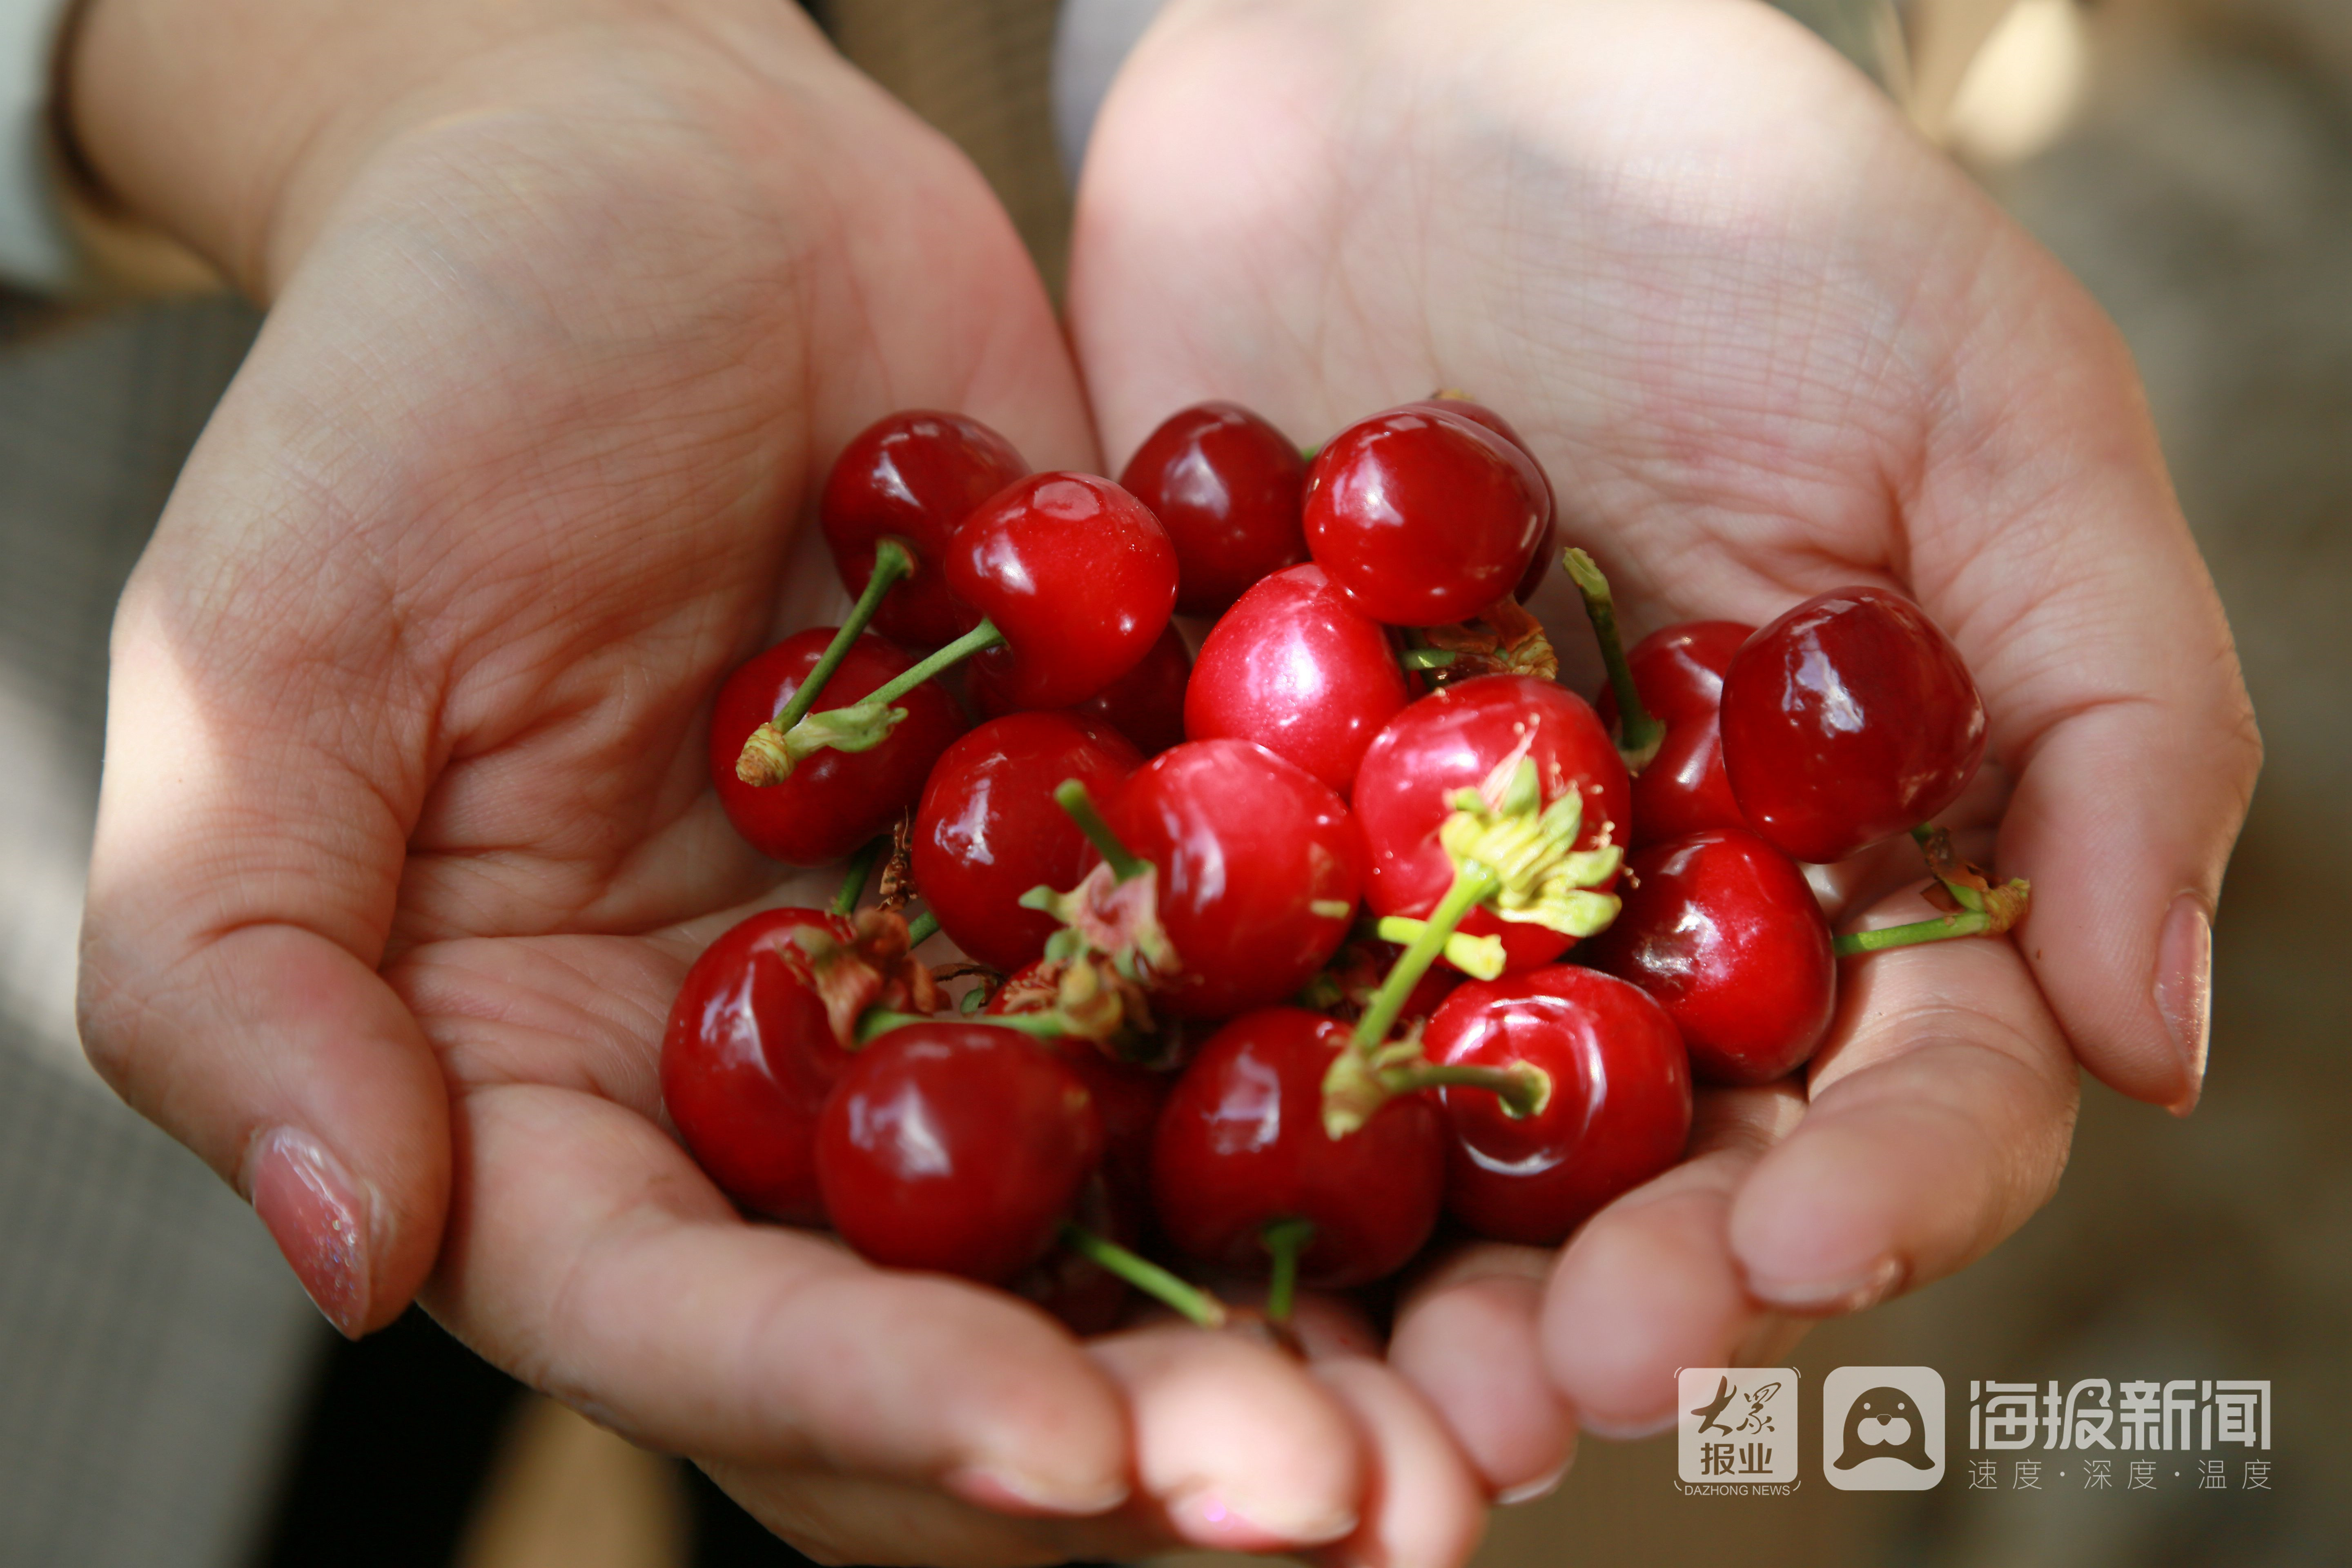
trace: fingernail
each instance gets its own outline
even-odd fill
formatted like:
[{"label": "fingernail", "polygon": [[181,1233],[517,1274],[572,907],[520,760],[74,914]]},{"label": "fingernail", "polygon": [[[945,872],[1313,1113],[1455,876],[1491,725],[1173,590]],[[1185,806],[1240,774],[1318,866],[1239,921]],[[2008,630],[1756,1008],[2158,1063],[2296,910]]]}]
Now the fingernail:
[{"label": "fingernail", "polygon": [[1831,1316],[1858,1311],[1877,1303],[1894,1291],[1905,1273],[1900,1260],[1891,1256],[1881,1258],[1861,1272],[1845,1277],[1814,1280],[1765,1281],[1750,1277],[1748,1285],[1750,1295],[1769,1307],[1802,1316]]},{"label": "fingernail", "polygon": [[944,1486],[954,1494],[979,1506],[1007,1514],[1091,1517],[1112,1510],[1126,1501],[1130,1490],[1123,1479],[1116,1479],[1090,1485],[1050,1482],[1004,1467],[972,1466],[957,1469],[944,1478]]},{"label": "fingernail", "polygon": [[2168,1109],[2184,1117],[2194,1109],[2200,1095],[2209,1048],[2211,945],[2210,921],[2200,898],[2186,892],[2174,900],[2160,935],[2154,997],[2183,1068],[2186,1089]]},{"label": "fingernail", "polygon": [[257,1139],[248,1161],[247,1186],[253,1207],[315,1304],[341,1333],[356,1339],[366,1322],[367,1294],[366,1223],[354,1184],[340,1163],[310,1135],[289,1127],[278,1127]]},{"label": "fingernail", "polygon": [[1501,1506],[1514,1506],[1532,1502],[1550,1495],[1559,1487],[1570,1468],[1571,1461],[1563,1463],[1549,1473],[1535,1479],[1504,1490],[1496,1495],[1495,1501]]},{"label": "fingernail", "polygon": [[1202,1489],[1176,1498],[1168,1510],[1180,1533],[1194,1543],[1220,1550],[1259,1552],[1328,1543],[1344,1538],[1357,1530],[1358,1518],[1351,1510],[1295,1510],[1293,1506],[1254,1500],[1252,1508],[1238,1508],[1214,1489]]}]

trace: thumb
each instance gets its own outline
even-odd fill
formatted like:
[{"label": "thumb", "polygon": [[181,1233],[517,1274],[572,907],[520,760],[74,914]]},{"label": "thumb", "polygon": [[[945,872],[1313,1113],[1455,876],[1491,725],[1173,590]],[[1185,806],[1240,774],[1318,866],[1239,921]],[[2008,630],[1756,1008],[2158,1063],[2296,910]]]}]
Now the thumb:
[{"label": "thumb", "polygon": [[209,570],[201,546],[170,512],[126,594],[116,621],[104,774],[82,951],[80,1009],[84,1045],[95,1067],[129,1103],[187,1145],[250,1201],[320,1309],[348,1336],[385,1324],[404,1309],[434,1263],[451,1169],[444,1079],[415,1022],[374,970],[389,928],[415,785],[386,788],[399,753],[422,754],[385,715],[430,710],[387,700],[383,675],[397,657],[361,647],[364,618],[335,613],[321,577],[284,569]]}]

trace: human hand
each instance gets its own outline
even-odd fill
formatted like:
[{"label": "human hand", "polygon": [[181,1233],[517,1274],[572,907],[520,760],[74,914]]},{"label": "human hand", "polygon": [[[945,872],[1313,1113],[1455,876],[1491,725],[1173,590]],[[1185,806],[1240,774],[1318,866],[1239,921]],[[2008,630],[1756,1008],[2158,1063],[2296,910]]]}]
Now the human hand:
[{"label": "human hand", "polygon": [[819,1237],[742,1222],[657,1124],[659,1033],[688,960],[751,900],[794,892],[732,835],[707,784],[700,731],[728,667],[833,604],[830,571],[793,534],[832,451],[884,411],[929,405],[971,411],[1045,467],[1090,462],[1089,429],[1055,322],[1011,229],[968,164],[837,60],[791,6],[740,0],[219,5],[215,0],[97,0],[74,58],[75,118],[89,157],[124,201],[195,242],[275,308],[177,487],[117,619],[106,773],[85,942],[84,1037],[107,1079],[251,1198],[320,1306],[348,1333],[387,1322],[414,1295],[489,1360],[646,1444],[695,1456],[763,1520],[816,1555],[854,1561],[991,1563],[1123,1554],[1177,1542],[1260,1547],[1361,1539],[1433,1562],[1461,1557],[1477,1527],[1476,1491],[1433,1417],[1380,1362],[1339,1348],[1307,1368],[1243,1340],[1150,1328],[1086,1345],[1000,1293],[870,1268]]},{"label": "human hand", "polygon": [[[1672,1368],[1777,1356],[1811,1318],[1864,1306],[1963,1267],[2045,1202],[2065,1161],[2080,1062],[2122,1092],[2186,1111],[2202,1081],[2210,917],[2261,751],[2224,620],[2172,496],[2125,349],[2084,292],[1826,47],[1755,0],[1177,1],[1132,55],[1097,119],[1081,185],[1070,293],[1072,328],[1107,452],[1124,455],[1171,409],[1208,395],[1246,401],[1305,442],[1439,385],[1459,387],[1507,415],[1530,439],[1559,493],[1562,537],[1598,554],[1634,628],[1702,616],[1762,623],[1811,593],[1858,581],[1903,588],[1956,637],[1981,687],[1992,727],[1985,777],[1945,819],[2035,889],[2033,912],[2014,941],[1951,942],[1846,962],[1839,1019],[1800,1092],[1790,1087],[1704,1094],[1692,1160],[1598,1215],[1560,1256],[1477,1247],[1437,1268],[1406,1300],[1390,1353],[1446,1415],[1494,1492],[1539,1485],[1567,1460],[1574,1425],[1632,1435],[1671,1419]],[[1900,847],[1841,868],[1840,917],[1875,925],[1920,912]],[[1576,613],[1556,573],[1545,605],[1565,647]],[[1523,1373],[1540,1362],[1566,1404]]]}]

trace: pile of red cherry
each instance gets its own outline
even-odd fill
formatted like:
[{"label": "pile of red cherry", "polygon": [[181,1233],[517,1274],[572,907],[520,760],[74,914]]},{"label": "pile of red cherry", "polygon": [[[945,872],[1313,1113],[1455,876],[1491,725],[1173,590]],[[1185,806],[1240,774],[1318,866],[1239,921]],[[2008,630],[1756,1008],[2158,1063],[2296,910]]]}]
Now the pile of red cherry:
[{"label": "pile of red cherry", "polygon": [[[856,606],[845,626],[797,634],[736,670],[718,697],[709,752],[715,785],[733,823],[762,853],[802,867],[854,858],[833,908],[767,910],[722,935],[693,966],[671,1015],[661,1067],[667,1114],[707,1173],[748,1211],[833,1228],[869,1259],[1008,1285],[1089,1329],[1116,1317],[1130,1283],[1205,1323],[1223,1309],[1150,1258],[1267,1277],[1267,1317],[1282,1321],[1297,1285],[1356,1286],[1399,1270],[1447,1215],[1475,1235],[1547,1245],[1683,1154],[1694,1081],[1763,1084],[1801,1068],[1832,1023],[1838,952],[2005,930],[2024,912],[2024,885],[1991,886],[1923,824],[1960,795],[1984,750],[1983,707],[1954,647],[1916,605],[1874,586],[1817,595],[1762,628],[1714,621],[1665,627],[1623,653],[1605,580],[1582,551],[1564,552],[1611,670],[1598,709],[1561,685],[1546,632],[1521,606],[1555,556],[1552,488],[1510,425],[1474,401],[1444,394],[1354,424],[1308,458],[1263,419],[1227,403],[1182,410],[1148,438],[1119,479],[1027,470],[1002,437],[953,414],[899,413],[857,437],[830,472],[820,523]],[[1832,862],[1910,829],[1927,848],[1947,916],[1835,940],[1800,862]],[[970,959],[932,971],[911,950],[936,929]],[[1192,660],[1171,616],[1216,616]],[[981,724],[938,678],[956,664]],[[880,860],[879,903],[858,908]]]}]

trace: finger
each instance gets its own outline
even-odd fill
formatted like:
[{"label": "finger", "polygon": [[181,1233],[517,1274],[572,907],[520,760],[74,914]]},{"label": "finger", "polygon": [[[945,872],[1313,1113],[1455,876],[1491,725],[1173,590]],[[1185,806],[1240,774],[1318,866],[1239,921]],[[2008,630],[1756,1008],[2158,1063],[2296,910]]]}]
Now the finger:
[{"label": "finger", "polygon": [[[1785,1312],[1814,1314],[1851,1310],[1959,1269],[2009,1234],[2053,1194],[2064,1164],[2079,1096],[2074,1063],[2026,967],[2008,941],[1970,938],[1846,959],[1839,1021],[1810,1074],[1810,1107],[1801,1125],[1759,1161],[1731,1205],[1729,1246],[1749,1292]],[[1874,925],[1930,917],[1929,906],[1914,895],[1885,901],[1869,917]]]},{"label": "finger", "polygon": [[1728,1247],[1727,1226],[1734,1196],[1766,1152],[1797,1128],[1806,1110],[1794,1089],[1780,1085],[1762,1089],[1700,1091],[1689,1158],[1609,1205],[1581,1228],[1560,1256],[1544,1297],[1540,1327],[1545,1366],[1584,1427],[1607,1437],[1632,1438],[1661,1431],[1674,1420],[1674,1370],[1684,1366],[1760,1364],[1792,1345],[1800,1328],[1750,1299]]},{"label": "finger", "polygon": [[1530,1500],[1555,1489],[1574,1456],[1576,1418],[1544,1376],[1539,1325],[1544,1281],[1552,1268],[1552,1256],[1539,1249],[1483,1243],[1463,1247],[1416,1283],[1399,1308],[1388,1362],[1437,1411],[1490,1495],[1506,1503]]},{"label": "finger", "polygon": [[1998,845],[1998,870],[2032,880],[2034,908],[2019,942],[2083,1063],[2119,1091],[2184,1110],[2194,1102],[2204,1069],[2210,926],[2225,863],[2245,814],[2261,759],[2260,742],[2222,610],[2170,489],[2126,348],[2088,296],[2022,234],[2003,226],[1990,241],[1967,299],[2037,301],[2027,321],[2010,310],[1959,330],[1912,517],[1915,579],[1965,654],[1988,702],[1990,748],[2018,776]]},{"label": "finger", "polygon": [[459,1167],[444,1258],[426,1296],[436,1315],[488,1359],[646,1445],[738,1464],[833,1470],[940,1489],[992,1509],[1084,1517],[1115,1509],[1129,1494],[1126,1422],[1118,1391],[1058,1324],[1010,1296],[940,1277],[882,1272],[814,1235],[742,1222],[680,1149],[637,1113],[572,1090],[518,1083],[472,1089],[459,1100]]},{"label": "finger", "polygon": [[[95,1067],[127,1101],[193,1150],[249,1200],[319,1307],[347,1335],[382,1325],[402,1311],[434,1258],[448,1182],[447,1094],[417,1026],[374,971],[389,923],[408,814],[416,808],[415,704],[391,689],[389,655],[338,642],[307,621],[299,585],[278,579],[193,589],[168,521],[126,593],[115,630],[104,775],[84,931],[80,997],[82,1037]],[[247,618],[283,634],[278,648],[257,647]],[[379,715],[356,739],[342,715]]]},{"label": "finger", "polygon": [[1397,1373],[1369,1357],[1345,1356],[1314,1363],[1311,1372],[1354,1417],[1368,1461],[1360,1526],[1354,1533],[1315,1555],[1332,1568],[1453,1568],[1468,1561],[1485,1531],[1484,1487],[1435,1412]]},{"label": "finger", "polygon": [[1123,1390],[1133,1425],[1135,1474],[1140,1498],[1170,1534],[1198,1546],[1240,1552],[1284,1551],[1337,1542],[1353,1533],[1362,1518],[1367,1460],[1353,1420],[1295,1358],[1266,1343],[1233,1334],[1164,1324],[1089,1342],[1089,1352]]},{"label": "finger", "polygon": [[711,1461],[702,1466],[716,1482],[766,1527],[805,1554],[826,1563],[905,1564],[923,1568],[1019,1568],[1031,1564],[1129,1561],[1167,1550],[1172,1542],[1129,1509],[1094,1520],[1013,1517],[922,1487],[856,1476]]}]

